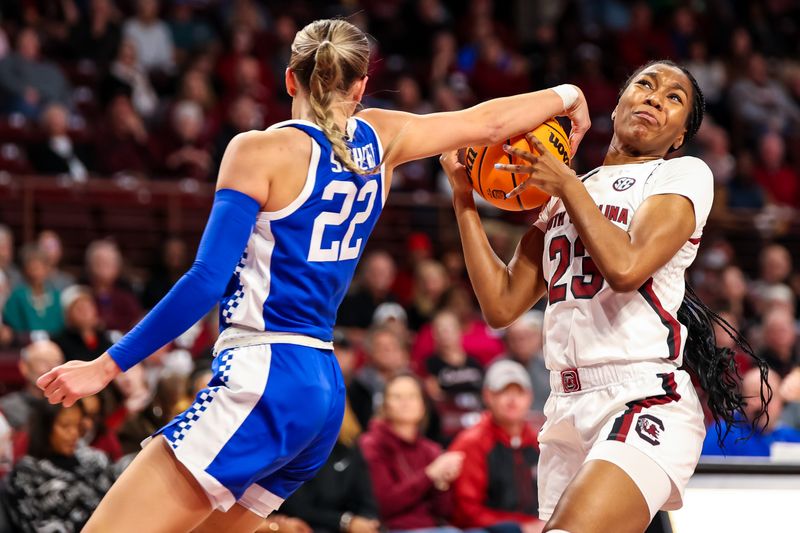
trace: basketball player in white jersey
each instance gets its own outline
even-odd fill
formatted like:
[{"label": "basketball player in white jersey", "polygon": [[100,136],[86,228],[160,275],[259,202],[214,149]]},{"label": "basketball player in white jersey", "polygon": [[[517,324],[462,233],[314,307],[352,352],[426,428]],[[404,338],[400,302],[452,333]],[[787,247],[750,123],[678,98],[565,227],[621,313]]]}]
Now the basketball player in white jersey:
[{"label": "basketball player in white jersey", "polygon": [[643,532],[659,509],[679,509],[685,487],[697,463],[705,434],[703,412],[689,375],[680,365],[695,370],[708,395],[710,408],[718,420],[732,421],[743,406],[731,352],[715,349],[710,321],[717,318],[685,287],[684,273],[694,259],[713,200],[713,176],[705,163],[693,157],[663,158],[697,133],[703,114],[703,97],[691,73],[673,63],[659,60],[642,68],[627,81],[612,116],[615,131],[602,167],[579,177],[529,135],[541,156],[507,147],[506,151],[523,159],[524,165],[496,165],[500,169],[530,175],[523,185],[535,185],[553,196],[523,239],[507,267],[494,254],[483,231],[468,181],[454,152],[440,158],[454,188],[454,203],[469,274],[487,321],[494,327],[506,327],[546,294],[544,353],[553,391],[544,408],[547,419],[540,434],[541,455],[538,468],[540,517],[547,521],[544,532]]},{"label": "basketball player in white jersey", "polygon": [[292,99],[292,119],[262,132],[241,133],[230,143],[223,158],[212,211],[193,267],[141,323],[105,354],[91,362],[70,362],[41,377],[38,383],[52,403],[73,404],[78,398],[99,392],[119,371],[128,369],[174,338],[219,303],[222,333],[215,347],[214,376],[206,389],[200,392],[191,407],[159,431],[109,491],[86,526],[84,532],[113,532],[252,531],[325,462],[338,434],[344,410],[344,384],[331,345],[335,316],[391,185],[392,169],[401,164],[469,144],[489,144],[534,128],[553,115],[565,114],[573,121],[575,146],[589,127],[587,104],[577,87],[567,86],[490,101],[466,110],[424,116],[373,109],[354,114],[366,86],[370,47],[366,35],[345,20],[321,20],[310,24],[296,34],[285,82]]}]

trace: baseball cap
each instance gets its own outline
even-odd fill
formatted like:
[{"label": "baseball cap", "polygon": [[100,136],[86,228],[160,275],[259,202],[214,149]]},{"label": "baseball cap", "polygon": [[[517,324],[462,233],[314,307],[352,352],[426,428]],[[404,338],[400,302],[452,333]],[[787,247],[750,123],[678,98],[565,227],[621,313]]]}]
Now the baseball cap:
[{"label": "baseball cap", "polygon": [[516,384],[527,390],[532,390],[532,384],[528,373],[522,365],[514,361],[508,360],[502,360],[494,363],[490,366],[486,374],[484,382],[484,387],[493,392],[499,392],[509,385]]},{"label": "baseball cap", "polygon": [[372,321],[373,325],[381,325],[392,319],[396,320],[405,324],[407,324],[407,314],[403,308],[403,307],[396,303],[392,302],[384,302],[377,307],[374,312]]}]

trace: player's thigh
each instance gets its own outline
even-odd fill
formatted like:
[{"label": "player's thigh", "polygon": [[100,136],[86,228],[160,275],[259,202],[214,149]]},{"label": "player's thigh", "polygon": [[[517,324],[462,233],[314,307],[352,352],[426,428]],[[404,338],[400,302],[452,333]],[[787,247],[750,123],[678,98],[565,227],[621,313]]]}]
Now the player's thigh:
[{"label": "player's thigh", "polygon": [[160,437],[151,441],[133,461],[114,484],[102,500],[83,530],[84,533],[128,532],[169,533],[189,531],[207,518],[212,511],[210,502],[204,491],[189,472],[173,455],[164,439]]},{"label": "player's thigh", "polygon": [[265,522],[265,518],[258,515],[238,503],[226,512],[217,510],[213,512],[198,526],[193,531],[193,533],[216,533],[227,531],[242,533],[250,533],[254,532]]},{"label": "player's thigh", "polygon": [[623,469],[613,463],[601,460],[592,460],[583,465],[562,495],[544,531],[563,530],[572,533],[643,533],[650,522],[650,513],[648,505],[639,488]]}]

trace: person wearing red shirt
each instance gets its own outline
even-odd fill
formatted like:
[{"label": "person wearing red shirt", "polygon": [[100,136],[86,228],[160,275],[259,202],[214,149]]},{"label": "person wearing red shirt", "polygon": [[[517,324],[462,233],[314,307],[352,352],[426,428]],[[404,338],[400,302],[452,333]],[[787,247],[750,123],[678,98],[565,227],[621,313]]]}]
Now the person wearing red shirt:
[{"label": "person wearing red shirt", "polygon": [[461,472],[463,457],[461,452],[442,452],[439,445],[421,435],[421,431],[426,415],[422,384],[419,379],[410,374],[401,374],[392,378],[386,383],[382,417],[373,420],[368,431],[361,438],[359,444],[369,469],[379,509],[381,523],[391,531],[424,529],[428,532],[448,533],[456,530],[448,527],[439,527],[448,519],[452,507],[450,485]]},{"label": "person wearing red shirt", "polygon": [[541,531],[545,523],[538,519],[537,466],[539,451],[536,433],[526,421],[533,398],[532,386],[527,372],[518,362],[502,360],[495,363],[488,369],[484,383],[483,396],[488,409],[477,424],[459,434],[449,449],[464,454],[464,464],[461,474],[453,483],[454,507],[452,523],[460,528],[489,528],[493,531],[532,533]]}]

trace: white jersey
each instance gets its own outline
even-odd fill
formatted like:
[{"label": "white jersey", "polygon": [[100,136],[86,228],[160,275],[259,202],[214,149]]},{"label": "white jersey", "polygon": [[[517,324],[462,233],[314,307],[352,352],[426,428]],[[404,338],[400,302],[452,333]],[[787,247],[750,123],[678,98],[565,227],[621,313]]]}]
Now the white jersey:
[{"label": "white jersey", "polygon": [[548,303],[544,320],[544,351],[547,368],[556,371],[614,362],[667,360],[680,367],[686,336],[686,327],[678,322],[677,313],[684,296],[684,272],[694,260],[713,199],[713,177],[708,165],[693,156],[667,160],[661,159],[644,163],[603,166],[581,177],[587,190],[605,217],[624,230],[628,229],[639,207],[649,196],[661,194],[680,194],[693,203],[696,227],[689,241],[661,268],[636,291],[621,293],[610,288],[589,256],[560,199],[554,197],[545,205],[535,226],[545,233],[543,261],[544,278],[548,286]]}]

